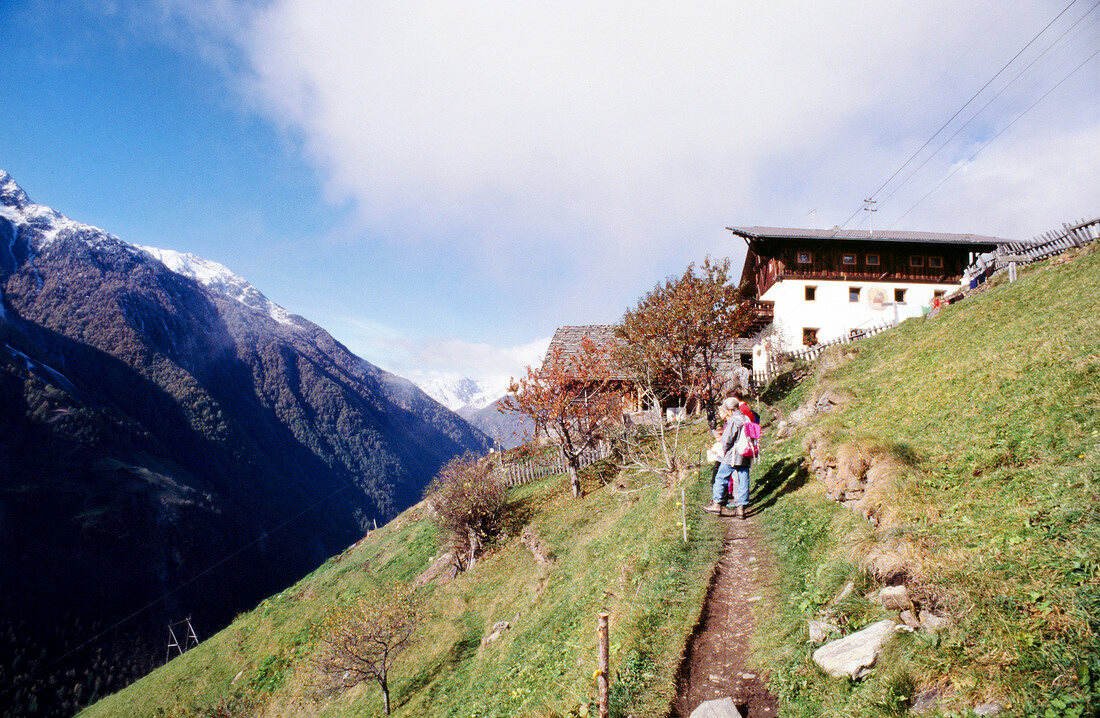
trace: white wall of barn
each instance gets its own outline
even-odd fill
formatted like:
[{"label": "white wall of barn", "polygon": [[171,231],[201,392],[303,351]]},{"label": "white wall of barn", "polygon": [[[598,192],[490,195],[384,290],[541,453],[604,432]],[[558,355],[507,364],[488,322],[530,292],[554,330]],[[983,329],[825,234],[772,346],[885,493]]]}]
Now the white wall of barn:
[{"label": "white wall of barn", "polygon": [[[838,338],[855,330],[896,323],[912,317],[919,317],[932,303],[936,292],[949,293],[960,287],[959,283],[922,283],[805,279],[784,279],[774,284],[759,298],[774,302],[774,322],[771,334],[771,350],[776,351],[792,351],[803,347],[804,329],[816,329],[817,344]],[[758,341],[754,349],[754,365],[766,360],[767,347]],[[807,288],[812,288],[813,299],[807,299]],[[881,308],[874,300],[877,293],[881,301]],[[901,301],[895,301],[897,291],[901,293]]]}]

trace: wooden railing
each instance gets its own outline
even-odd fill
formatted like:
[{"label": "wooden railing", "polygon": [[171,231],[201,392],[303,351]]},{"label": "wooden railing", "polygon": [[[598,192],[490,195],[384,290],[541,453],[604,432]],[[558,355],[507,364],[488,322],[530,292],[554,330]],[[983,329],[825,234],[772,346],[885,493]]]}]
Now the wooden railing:
[{"label": "wooden railing", "polygon": [[1010,282],[1015,280],[1017,266],[1033,263],[1091,243],[1100,239],[1100,217],[1090,220],[1085,220],[1073,225],[1065,223],[1061,230],[1051,230],[1026,242],[1013,242],[1001,245],[993,252],[979,255],[971,265],[964,271],[962,287],[944,298],[944,304],[954,303],[962,299],[992,277],[1003,272],[1008,271]]},{"label": "wooden railing", "polygon": [[[560,450],[550,455],[542,457],[534,457],[522,463],[504,466],[497,470],[501,475],[503,483],[509,487],[519,486],[543,477],[566,472],[568,464],[564,455]],[[610,442],[602,442],[595,447],[585,450],[581,455],[580,467],[583,468],[610,455],[611,451]]]},{"label": "wooden railing", "polygon": [[754,388],[758,390],[773,380],[781,373],[783,365],[788,361],[811,361],[817,358],[822,352],[831,347],[849,343],[878,334],[894,326],[893,324],[884,324],[873,327],[853,330],[847,334],[826,342],[809,346],[794,352],[785,353],[783,362],[776,360],[769,361],[765,368],[754,370],[753,375]]}]

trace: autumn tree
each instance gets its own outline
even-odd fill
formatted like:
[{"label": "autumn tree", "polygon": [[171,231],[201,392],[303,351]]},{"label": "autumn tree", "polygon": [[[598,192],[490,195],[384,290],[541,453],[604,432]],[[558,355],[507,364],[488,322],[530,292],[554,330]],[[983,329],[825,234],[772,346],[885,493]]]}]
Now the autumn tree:
[{"label": "autumn tree", "polygon": [[451,542],[451,552],[458,570],[466,570],[473,567],[484,541],[499,530],[506,504],[506,489],[498,476],[491,471],[487,460],[479,459],[469,452],[450,460],[427,486],[425,494],[434,510],[436,523]]},{"label": "autumn tree", "polygon": [[390,715],[389,677],[395,660],[412,642],[414,630],[422,618],[421,601],[411,587],[400,586],[387,590],[375,588],[362,593],[353,601],[328,610],[322,620],[320,647],[317,664],[330,689],[347,689],[359,684],[373,681],[378,684],[383,694],[385,715]]},{"label": "autumn tree", "polygon": [[532,419],[538,432],[543,432],[555,440],[565,457],[570,484],[574,497],[581,497],[581,486],[579,476],[582,454],[606,438],[612,426],[621,419],[621,393],[613,370],[609,347],[598,347],[590,338],[584,337],[577,352],[567,352],[559,346],[552,350],[538,369],[527,366],[525,377],[511,382],[508,395],[501,403],[501,412],[526,415]]},{"label": "autumn tree", "polygon": [[730,259],[713,260],[708,256],[700,267],[690,264],[681,276],[667,278],[642,298],[634,308],[627,310],[615,333],[623,340],[616,354],[616,361],[628,369],[660,405],[673,399],[687,403],[696,398],[703,407],[712,428],[716,423],[716,410],[726,378],[721,366],[731,358],[733,341],[744,329],[748,320],[748,302],[743,302],[737,287],[730,282]]}]

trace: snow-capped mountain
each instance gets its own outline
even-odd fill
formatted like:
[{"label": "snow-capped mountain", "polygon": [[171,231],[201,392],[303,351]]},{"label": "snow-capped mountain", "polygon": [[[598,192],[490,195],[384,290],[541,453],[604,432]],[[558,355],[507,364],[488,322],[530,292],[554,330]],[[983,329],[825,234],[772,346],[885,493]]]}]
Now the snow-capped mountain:
[{"label": "snow-capped mountain", "polygon": [[[0,593],[0,667],[47,658],[47,669],[0,698],[0,715],[71,715],[97,691],[116,691],[163,659],[164,643],[148,641],[168,622],[193,613],[201,636],[219,629],[238,612],[291,583],[361,536],[364,529],[421,499],[424,486],[453,455],[488,450],[490,439],[413,385],[352,354],[322,328],[277,306],[242,278],[215,262],[168,250],[145,249],[35,203],[0,169],[0,575],[10,579]],[[88,663],[91,648],[48,664],[87,637],[87,626],[116,624],[95,646],[103,659]]]},{"label": "snow-capped mountain", "polygon": [[440,403],[454,411],[461,409],[483,409],[502,397],[507,393],[509,379],[505,377],[482,377],[477,379],[454,375],[441,375],[422,380],[417,383],[424,392]]},{"label": "snow-capped mountain", "polygon": [[188,253],[183,253],[172,250],[136,245],[154,257],[175,273],[191,278],[210,289],[245,305],[263,312],[281,324],[292,326],[296,325],[295,317],[280,306],[271,301],[246,280],[219,263]]}]

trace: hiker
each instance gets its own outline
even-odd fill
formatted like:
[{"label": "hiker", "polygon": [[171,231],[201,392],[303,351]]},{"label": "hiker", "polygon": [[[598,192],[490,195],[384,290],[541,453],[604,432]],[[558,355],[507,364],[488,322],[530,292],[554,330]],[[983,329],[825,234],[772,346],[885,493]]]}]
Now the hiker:
[{"label": "hiker", "polygon": [[[737,517],[744,518],[744,506],[747,502],[748,488],[748,471],[751,460],[742,456],[735,456],[734,445],[744,425],[748,419],[739,409],[737,398],[732,397],[724,400],[719,409],[719,416],[726,420],[723,430],[718,440],[719,448],[722,453],[721,464],[714,478],[712,488],[712,503],[703,509],[721,516],[727,493],[727,484],[733,472],[738,471],[737,496],[733,497],[737,507]],[[743,463],[743,479],[741,474]]]}]

